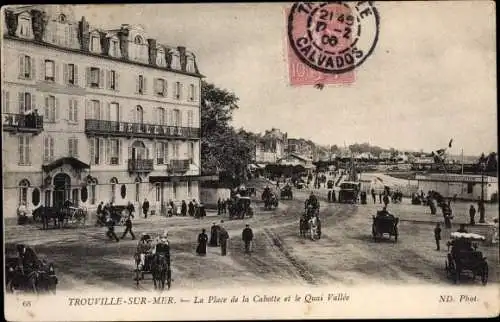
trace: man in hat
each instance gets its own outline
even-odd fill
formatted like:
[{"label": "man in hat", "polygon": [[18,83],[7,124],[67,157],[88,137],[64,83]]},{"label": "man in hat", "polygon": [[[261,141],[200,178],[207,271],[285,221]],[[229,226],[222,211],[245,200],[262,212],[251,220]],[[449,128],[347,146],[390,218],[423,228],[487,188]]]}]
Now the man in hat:
[{"label": "man in hat", "polygon": [[436,226],[434,230],[434,233],[436,245],[437,248],[436,249],[438,252],[440,249],[441,232],[441,230],[442,232],[439,221],[437,224],[436,222]]},{"label": "man in hat", "polygon": [[135,240],[135,236],[132,230],[132,226],[131,215],[129,215],[126,220],[125,223],[126,229],[123,234],[122,233],[121,240],[122,238],[123,240],[127,233],[130,233],[131,237],[132,235],[132,240]]},{"label": "man in hat", "polygon": [[218,236],[220,228],[215,222],[214,222],[211,228],[209,245],[213,247],[217,247],[218,245]]},{"label": "man in hat", "polygon": [[470,220],[470,225],[475,225],[475,220],[476,210],[474,206],[475,205],[471,205],[469,210]]},{"label": "man in hat", "polygon": [[151,236],[144,233],[142,233],[137,248],[137,253],[139,256],[139,268],[141,271],[144,266],[145,268],[146,260],[146,256],[151,254],[153,249]]},{"label": "man in hat", "polygon": [[142,206],[144,216],[145,216],[146,219],[147,217],[147,216],[149,209],[150,205],[148,200],[146,199],[148,198],[145,198]]},{"label": "man in hat", "polygon": [[169,232],[165,231],[164,232],[160,238],[155,248],[155,254],[164,256],[167,258],[169,265],[170,263],[170,248],[168,240],[168,233]]},{"label": "man in hat", "polygon": [[119,239],[115,233],[114,229],[114,225],[115,225],[114,221],[112,220],[110,215],[106,215],[106,225],[108,228],[108,230],[106,234],[110,239],[115,239],[117,243],[118,241],[119,243]]},{"label": "man in hat", "polygon": [[28,247],[23,244],[18,244],[17,247],[19,261],[20,267],[22,267],[24,273],[26,274],[40,267],[40,261],[31,247]]},{"label": "man in hat", "polygon": [[226,256],[227,252],[227,240],[229,239],[229,235],[225,228],[223,226],[224,221],[222,219],[219,233],[219,239],[221,250],[221,256]]},{"label": "man in hat", "polygon": [[254,237],[253,232],[248,223],[246,226],[243,230],[242,233],[242,240],[244,241],[245,247],[245,253],[249,254],[250,253],[250,249],[251,243]]}]

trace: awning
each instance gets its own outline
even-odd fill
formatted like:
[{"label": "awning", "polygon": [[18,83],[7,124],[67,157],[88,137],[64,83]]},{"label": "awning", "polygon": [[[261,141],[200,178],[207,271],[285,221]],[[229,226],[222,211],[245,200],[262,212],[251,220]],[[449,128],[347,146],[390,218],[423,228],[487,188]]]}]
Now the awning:
[{"label": "awning", "polygon": [[149,176],[149,182],[151,183],[172,182],[184,182],[193,180],[200,181],[217,181],[219,180],[219,176],[215,175],[208,175],[204,176],[196,175],[181,175],[179,176]]},{"label": "awning", "polygon": [[42,170],[46,172],[49,172],[56,168],[60,167],[65,164],[70,164],[73,168],[78,169],[90,169],[90,165],[87,164],[73,157],[64,157],[59,159],[58,159],[46,165],[42,165]]}]

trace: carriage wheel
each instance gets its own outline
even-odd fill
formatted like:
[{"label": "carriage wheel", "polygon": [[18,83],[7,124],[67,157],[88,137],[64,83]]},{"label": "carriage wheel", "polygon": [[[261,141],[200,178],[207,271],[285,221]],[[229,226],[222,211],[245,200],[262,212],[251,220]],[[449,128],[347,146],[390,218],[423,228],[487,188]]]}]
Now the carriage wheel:
[{"label": "carriage wheel", "polygon": [[140,272],[137,266],[136,269],[136,276],[135,278],[137,287],[139,284],[140,276]]},{"label": "carriage wheel", "polygon": [[483,285],[486,285],[488,281],[488,264],[486,263],[484,263],[484,265],[481,276],[481,280]]},{"label": "carriage wheel", "polygon": [[167,289],[170,289],[171,285],[171,269],[168,269],[167,272]]},{"label": "carriage wheel", "polygon": [[460,279],[460,273],[461,273],[459,268],[457,267],[455,267],[455,271],[453,275],[453,280],[455,284],[459,283]]},{"label": "carriage wheel", "polygon": [[376,243],[377,239],[377,235],[375,227],[372,226],[372,233],[373,239]]}]

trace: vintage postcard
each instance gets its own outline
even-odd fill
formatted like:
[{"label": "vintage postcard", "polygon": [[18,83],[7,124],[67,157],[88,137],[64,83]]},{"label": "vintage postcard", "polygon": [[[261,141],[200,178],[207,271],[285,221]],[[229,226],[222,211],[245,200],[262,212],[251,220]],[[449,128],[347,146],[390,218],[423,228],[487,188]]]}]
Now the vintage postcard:
[{"label": "vintage postcard", "polygon": [[23,5],[2,7],[1,70],[2,181],[3,191],[4,317],[10,321],[109,321],[298,319],[459,317],[498,317],[500,299],[495,2],[487,1],[436,1],[416,2],[336,1],[330,2],[80,5]]}]

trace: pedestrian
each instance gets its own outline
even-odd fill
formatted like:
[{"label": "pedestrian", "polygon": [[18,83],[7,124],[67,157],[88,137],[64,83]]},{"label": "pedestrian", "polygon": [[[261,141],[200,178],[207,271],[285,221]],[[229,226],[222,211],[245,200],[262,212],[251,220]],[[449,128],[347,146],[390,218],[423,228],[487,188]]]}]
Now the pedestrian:
[{"label": "pedestrian", "polygon": [[103,208],[104,204],[103,201],[101,201],[98,206],[97,209],[96,213],[98,218],[100,218],[103,213]]},{"label": "pedestrian", "polygon": [[384,194],[383,198],[383,202],[385,206],[386,208],[389,203],[389,199],[388,194]]},{"label": "pedestrian", "polygon": [[222,225],[224,222],[222,219],[221,224],[221,225],[219,233],[219,241],[221,249],[221,256],[226,256],[227,254],[227,240],[229,239],[229,235],[227,231]]},{"label": "pedestrian", "polygon": [[196,253],[200,256],[205,256],[207,252],[207,245],[208,237],[205,229],[202,229],[202,231],[198,236],[198,245],[196,251]]},{"label": "pedestrian", "polygon": [[321,221],[318,214],[316,214],[316,218],[317,232],[318,239],[322,238],[321,237]]},{"label": "pedestrian", "polygon": [[126,220],[125,223],[126,229],[123,234],[122,233],[121,240],[122,238],[123,240],[127,233],[130,233],[131,237],[132,235],[132,240],[135,240],[135,236],[132,230],[132,225],[131,216],[129,215]]},{"label": "pedestrian", "polygon": [[479,199],[481,200],[478,201],[478,211],[480,215],[479,223],[484,223],[485,221],[485,207],[484,200]]},{"label": "pedestrian", "polygon": [[135,209],[134,205],[129,201],[127,205],[127,209],[129,213],[129,216],[130,214],[133,218],[134,217]]},{"label": "pedestrian", "polygon": [[453,218],[452,215],[452,210],[450,206],[450,205],[445,204],[442,206],[442,210],[444,218],[445,226],[447,229],[451,229],[452,228],[451,219]]},{"label": "pedestrian", "polygon": [[382,204],[382,192],[379,192],[379,203]]},{"label": "pedestrian", "polygon": [[436,226],[434,230],[434,235],[437,249],[435,250],[439,251],[440,249],[441,232],[440,223],[436,223]]},{"label": "pedestrian", "polygon": [[106,234],[107,235],[109,239],[115,239],[117,243],[118,241],[119,243],[119,239],[116,235],[114,231],[114,227],[115,223],[114,222],[109,215],[108,217],[107,215],[106,222],[108,230]]},{"label": "pedestrian", "polygon": [[195,210],[194,209],[194,205],[192,201],[190,201],[188,205],[188,212],[189,216],[193,217],[194,215]]},{"label": "pedestrian", "polygon": [[214,222],[211,228],[211,232],[209,246],[215,247],[219,246],[218,242],[218,238],[220,227],[215,223]]},{"label": "pedestrian", "polygon": [[430,209],[432,215],[435,215],[437,210],[436,208],[435,199],[431,197],[428,197],[428,202]]},{"label": "pedestrian", "polygon": [[222,203],[220,198],[218,198],[217,205],[217,212],[218,216],[220,216],[222,212]]},{"label": "pedestrian", "polygon": [[335,190],[332,190],[332,197],[331,195],[332,199],[332,202],[335,203],[337,201],[336,196]]},{"label": "pedestrian", "polygon": [[471,205],[469,211],[470,221],[470,225],[475,225],[475,220],[476,210],[474,206],[475,205]]},{"label": "pedestrian", "polygon": [[182,200],[181,205],[181,216],[186,216],[187,214],[187,205],[185,201],[186,200]]},{"label": "pedestrian", "polygon": [[144,217],[147,218],[147,216],[149,209],[150,205],[148,200],[146,199],[148,198],[145,198],[142,206]]},{"label": "pedestrian", "polygon": [[248,254],[250,253],[251,249],[251,243],[254,237],[253,232],[248,223],[246,226],[243,230],[242,235],[242,240],[244,241],[245,249],[245,253]]},{"label": "pedestrian", "polygon": [[328,202],[331,202],[331,195],[332,193],[330,189],[328,192]]},{"label": "pedestrian", "polygon": [[376,202],[376,194],[374,189],[372,187],[371,192],[371,194],[373,199],[374,205]]}]

